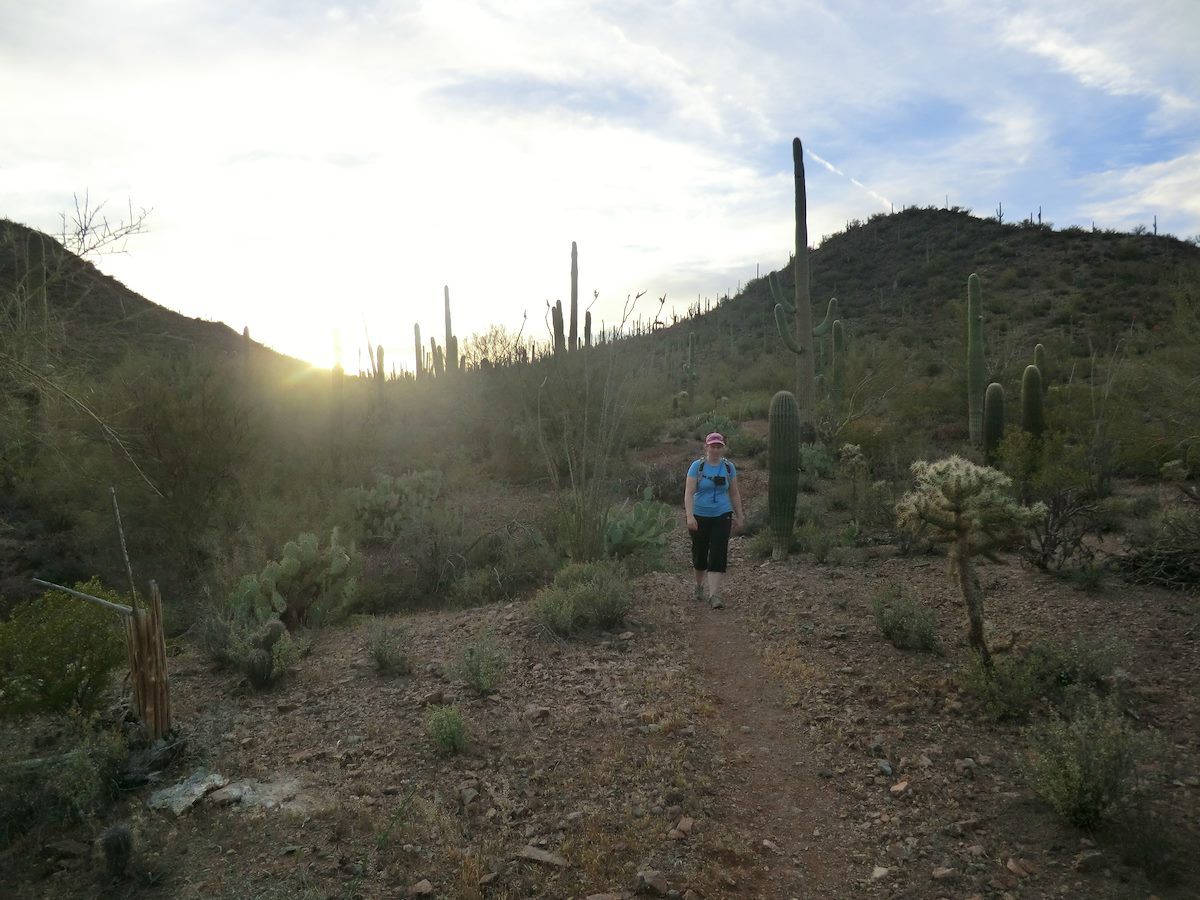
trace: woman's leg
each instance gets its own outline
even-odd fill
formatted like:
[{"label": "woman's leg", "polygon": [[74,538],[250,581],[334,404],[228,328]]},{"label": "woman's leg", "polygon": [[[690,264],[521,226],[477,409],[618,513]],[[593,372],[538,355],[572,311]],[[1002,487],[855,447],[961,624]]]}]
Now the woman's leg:
[{"label": "woman's leg", "polygon": [[696,531],[691,533],[693,566],[695,573],[695,595],[697,599],[703,599],[703,588],[707,570],[713,519],[701,516],[695,516],[698,526]]},{"label": "woman's leg", "polygon": [[732,517],[730,513],[712,520],[712,529],[709,541],[707,567],[707,577],[709,597],[716,608],[721,602],[721,586],[727,567],[728,544],[732,526]]}]

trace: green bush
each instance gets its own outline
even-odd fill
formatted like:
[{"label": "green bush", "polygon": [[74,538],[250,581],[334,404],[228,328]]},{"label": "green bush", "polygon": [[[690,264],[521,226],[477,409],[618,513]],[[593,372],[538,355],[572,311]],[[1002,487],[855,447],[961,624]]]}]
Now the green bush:
[{"label": "green bush", "polygon": [[439,753],[446,755],[455,754],[465,750],[467,743],[466,729],[462,714],[457,707],[450,705],[431,706],[426,713],[425,720],[427,731],[432,738]]},{"label": "green bush", "polygon": [[620,565],[609,561],[568,565],[558,573],[551,585],[539,592],[533,603],[534,619],[555,633],[562,636],[572,636],[588,629],[612,629],[622,624],[632,602],[632,589],[625,571]]},{"label": "green bush", "polygon": [[1079,827],[1090,828],[1098,824],[1129,797],[1138,763],[1149,743],[1139,736],[1115,707],[1094,699],[1081,705],[1070,720],[1054,719],[1026,729],[1027,751],[1025,771],[1031,787],[1063,820]]},{"label": "green bush", "polygon": [[731,437],[726,434],[728,455],[735,460],[750,459],[766,453],[768,440],[766,436],[746,431],[738,431]]},{"label": "green bush", "polygon": [[512,599],[547,582],[558,565],[558,557],[541,531],[531,526],[514,523],[481,536],[459,558],[466,568],[451,585],[450,594],[456,604],[462,606]]},{"label": "green bush", "polygon": [[642,500],[630,507],[625,507],[611,512],[608,518],[605,542],[606,555],[616,559],[635,558],[642,569],[651,570],[663,568],[668,547],[668,536],[674,525],[675,511],[664,504],[652,499],[650,489],[646,489]]},{"label": "green bush", "polygon": [[61,758],[52,765],[42,765],[27,769],[19,767],[0,770],[0,850],[35,824],[85,820],[103,808],[116,796],[118,777],[127,757],[126,741],[118,731],[98,727],[91,721],[73,718],[68,720],[52,750],[39,751],[40,756],[56,755]]},{"label": "green bush", "polygon": [[437,501],[442,489],[442,473],[432,470],[394,476],[383,474],[377,475],[375,484],[370,487],[360,486],[346,490],[346,495],[352,504],[359,535],[365,542],[389,542],[401,537],[409,528],[412,522],[423,518]]},{"label": "green bush", "polygon": [[453,507],[439,504],[408,521],[408,531],[390,544],[376,548],[364,558],[360,584],[354,596],[353,605],[357,612],[377,614],[413,609],[432,605],[445,596],[453,583],[466,569],[465,558],[473,540],[465,532],[464,513]]},{"label": "green bush", "polygon": [[998,721],[1026,719],[1042,698],[1056,705],[1069,706],[1089,693],[1105,691],[1105,678],[1112,673],[1119,651],[1112,643],[1098,646],[1077,642],[1064,645],[1038,640],[1026,652],[995,658],[993,668],[989,671],[976,654],[959,674],[959,682],[964,691],[981,702],[987,714]]},{"label": "green bush", "polygon": [[817,522],[809,520],[803,523],[798,530],[798,542],[805,552],[812,553],[817,563],[824,563],[828,561],[831,549],[837,544],[835,536]]},{"label": "green bush", "polygon": [[[35,599],[16,607],[8,620],[0,623],[0,717],[60,712],[75,709],[85,712],[95,711],[103,704],[115,669],[127,661],[120,614],[57,591],[50,591]],[[78,591],[129,606],[129,598],[105,589],[96,578],[75,586]]]},{"label": "green bush", "polygon": [[886,587],[874,596],[872,602],[872,611],[881,633],[897,648],[929,653],[941,653],[941,648],[937,636],[937,621],[934,611],[913,598],[910,589],[898,582]]},{"label": "green bush", "polygon": [[493,692],[503,678],[507,664],[506,656],[501,648],[494,632],[490,629],[485,629],[473,640],[465,644],[461,649],[452,669],[453,674],[464,681],[480,695],[485,695]]},{"label": "green bush", "polygon": [[412,662],[409,652],[410,639],[406,630],[401,626],[375,622],[370,631],[368,648],[377,670],[381,675],[405,675],[412,671]]}]

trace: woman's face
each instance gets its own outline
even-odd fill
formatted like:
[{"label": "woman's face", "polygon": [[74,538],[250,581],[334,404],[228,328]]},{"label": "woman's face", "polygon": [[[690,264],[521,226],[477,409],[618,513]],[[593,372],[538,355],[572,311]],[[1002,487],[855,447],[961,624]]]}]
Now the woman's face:
[{"label": "woman's face", "polygon": [[709,460],[719,460],[723,454],[724,445],[720,444],[708,444],[706,447],[706,453]]}]

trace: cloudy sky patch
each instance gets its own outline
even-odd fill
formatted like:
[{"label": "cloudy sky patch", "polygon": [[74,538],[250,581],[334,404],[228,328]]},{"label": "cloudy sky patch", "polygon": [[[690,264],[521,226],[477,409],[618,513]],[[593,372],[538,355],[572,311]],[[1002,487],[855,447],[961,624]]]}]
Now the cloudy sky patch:
[{"label": "cloudy sky patch", "polygon": [[1039,208],[1054,224],[1128,228],[1158,219],[1159,230],[1186,236],[1200,233],[1199,3],[1097,0],[1084,8],[1029,2],[816,0],[670,3],[363,0],[359,2],[68,0],[52,5],[0,0],[0,88],[5,98],[5,127],[0,132],[0,214],[54,232],[74,193],[152,209],[148,232],[100,265],[139,293],[185,314],[224,321],[281,350],[328,365],[337,329],[351,367],[366,324],[394,358],[410,366],[412,324],[441,339],[441,286],[449,283],[460,337],[499,323],[515,331],[525,312],[538,335],[546,302],[568,296],[570,241],[580,245],[581,295],[599,291],[596,316],[612,321],[628,295],[644,290],[682,311],[697,295],[715,296],[786,262],[793,238],[791,138],[799,134],[809,152],[809,233],[813,241],[894,206],[957,204],[990,215],[1001,202],[1014,220]]}]

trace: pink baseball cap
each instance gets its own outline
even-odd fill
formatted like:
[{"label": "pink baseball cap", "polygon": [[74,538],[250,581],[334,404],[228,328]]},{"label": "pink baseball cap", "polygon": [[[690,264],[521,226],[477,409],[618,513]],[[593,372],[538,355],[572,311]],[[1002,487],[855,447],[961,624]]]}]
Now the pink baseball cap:
[{"label": "pink baseball cap", "polygon": [[722,435],[716,431],[708,435],[705,440],[705,445],[724,445],[725,441]]}]

